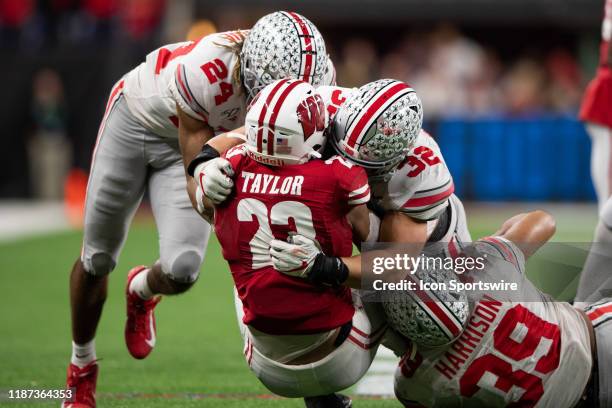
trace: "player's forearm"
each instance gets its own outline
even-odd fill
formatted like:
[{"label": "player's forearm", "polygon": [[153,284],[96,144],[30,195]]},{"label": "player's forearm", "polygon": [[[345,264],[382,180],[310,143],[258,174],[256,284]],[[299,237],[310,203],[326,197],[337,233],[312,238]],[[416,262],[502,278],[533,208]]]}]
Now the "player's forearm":
[{"label": "player's forearm", "polygon": [[[391,212],[386,214],[380,225],[380,229],[379,242],[391,242],[403,245],[398,245],[393,248],[385,250],[381,250],[381,256],[388,255],[390,251],[408,252],[408,255],[415,257],[420,254],[427,240],[427,228],[426,223],[414,220],[404,214],[396,212]],[[345,283],[349,287],[357,289],[361,289],[363,276],[361,255],[355,255],[350,257],[340,258],[348,268],[348,277]],[[365,225],[361,225],[361,236],[369,230]],[[389,277],[390,280],[396,277]]]},{"label": "player's forearm", "polygon": [[244,126],[231,132],[224,133],[214,137],[206,143],[216,149],[221,155],[231,148],[244,143]]},{"label": "player's forearm", "polygon": [[345,285],[355,289],[361,289],[362,279],[361,260],[361,256],[360,254],[349,257],[345,257],[341,258],[342,262],[347,266],[348,270],[348,278],[344,283]]},{"label": "player's forearm", "polygon": [[427,223],[422,221],[416,220],[402,213],[396,212],[388,212],[385,216],[381,223],[379,241],[393,243],[402,245],[395,245],[397,251],[408,254],[409,256],[416,257],[420,255],[428,239],[427,230]]},{"label": "player's forearm", "polygon": [[501,235],[502,237],[512,241],[515,245],[519,247],[527,258],[532,255],[553,236],[556,230],[556,226],[555,219],[549,214],[544,211],[538,210],[529,213],[523,214],[514,217],[504,223],[505,230]]},{"label": "player's forearm", "polygon": [[184,166],[186,170],[191,162],[202,150],[204,144],[214,136],[213,130],[205,123],[192,118],[185,113],[177,106],[177,111],[179,119],[179,146],[183,160]]}]

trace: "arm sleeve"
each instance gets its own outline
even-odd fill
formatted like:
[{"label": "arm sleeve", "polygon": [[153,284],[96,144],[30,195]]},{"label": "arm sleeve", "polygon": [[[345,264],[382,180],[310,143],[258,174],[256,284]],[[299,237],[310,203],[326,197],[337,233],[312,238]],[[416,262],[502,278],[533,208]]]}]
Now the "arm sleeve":
[{"label": "arm sleeve", "polygon": [[355,165],[348,165],[343,159],[339,158],[333,162],[333,169],[338,179],[341,198],[342,201],[347,203],[349,207],[365,204],[370,200],[370,188],[368,182],[367,176],[363,168]]},{"label": "arm sleeve", "polygon": [[184,63],[179,63],[176,68],[173,80],[171,81],[170,88],[173,97],[178,106],[186,113],[193,118],[208,123],[208,111],[205,107],[205,87],[201,85],[204,79],[203,73],[196,73]]},{"label": "arm sleeve", "polygon": [[511,241],[499,236],[490,236],[478,240],[478,249],[488,256],[492,256],[503,259],[508,262],[512,263],[517,268],[521,274],[525,274],[525,260],[524,255],[520,249]]},{"label": "arm sleeve", "polygon": [[452,177],[446,165],[439,147],[433,138],[424,131],[421,131],[416,143],[391,179],[389,186],[389,195],[394,208],[389,209],[405,213],[412,218],[423,221],[434,220],[449,205],[448,198],[454,193],[454,185]]},{"label": "arm sleeve", "polygon": [[413,218],[424,221],[432,220],[438,217],[446,208],[449,204],[448,199],[454,191],[454,186],[451,179],[436,188],[420,191],[416,191],[413,196],[403,203],[399,210]]}]

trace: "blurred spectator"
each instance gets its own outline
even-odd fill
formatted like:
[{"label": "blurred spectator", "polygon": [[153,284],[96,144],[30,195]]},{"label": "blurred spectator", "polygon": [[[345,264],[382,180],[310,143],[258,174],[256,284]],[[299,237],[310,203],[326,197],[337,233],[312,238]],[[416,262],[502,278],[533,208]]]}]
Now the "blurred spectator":
[{"label": "blurred spectator", "polygon": [[336,64],[338,76],[343,79],[340,85],[350,87],[360,86],[374,78],[376,78],[378,73],[377,58],[377,52],[372,42],[362,39],[354,39],[347,41],[342,50],[342,60]]},{"label": "blurred spectator", "polygon": [[545,100],[545,71],[538,62],[530,58],[523,58],[516,63],[509,71],[502,82],[506,110],[512,114],[520,114],[536,112],[543,108]]},{"label": "blurred spectator", "polygon": [[140,39],[145,38],[149,35],[156,29],[163,15],[165,7],[165,0],[124,0],[122,10],[122,20],[124,29],[132,39]]},{"label": "blurred spectator", "polygon": [[72,151],[71,146],[66,136],[66,107],[64,102],[63,85],[60,77],[55,71],[48,69],[43,69],[36,74],[33,81],[33,98],[32,121],[34,125],[33,134],[28,143],[28,148],[32,190],[35,197],[45,199],[60,199],[63,194],[63,183],[72,161]]},{"label": "blurred spectator", "polygon": [[496,52],[463,35],[453,25],[443,24],[432,30],[420,33],[415,32],[380,57],[373,42],[362,39],[352,39],[346,42],[340,56],[335,61],[338,71],[338,83],[343,86],[357,86],[380,77],[389,77],[405,81],[415,88],[422,98],[427,120],[450,116],[478,116],[492,114],[522,115],[546,111],[559,112],[576,112],[582,92],[580,73],[575,56],[565,49],[554,50],[547,55],[535,57],[523,55],[513,61],[502,63]]},{"label": "blurred spectator", "polygon": [[581,87],[581,77],[579,68],[576,59],[566,50],[558,49],[551,52],[546,61],[546,65],[550,81],[550,87],[548,91],[549,104],[554,111],[567,112],[572,112],[580,103],[582,97],[583,91]]},{"label": "blurred spectator", "polygon": [[32,15],[34,11],[35,5],[33,0],[21,0],[17,1],[13,0],[0,0],[0,23],[5,26],[15,28],[22,26]]}]

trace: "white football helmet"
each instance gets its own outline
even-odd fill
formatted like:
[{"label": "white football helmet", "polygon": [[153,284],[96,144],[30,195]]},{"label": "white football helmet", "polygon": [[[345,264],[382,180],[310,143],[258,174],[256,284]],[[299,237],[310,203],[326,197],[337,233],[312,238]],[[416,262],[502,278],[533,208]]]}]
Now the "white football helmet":
[{"label": "white football helmet", "polygon": [[416,140],[422,128],[423,110],[420,99],[414,90],[400,80],[382,79],[367,84],[352,92],[333,118],[331,141],[337,153],[365,168],[370,178],[377,176],[385,176],[394,171]]},{"label": "white football helmet", "polygon": [[445,285],[445,290],[422,290],[418,289],[413,291],[389,290],[382,293],[382,305],[390,325],[398,332],[420,346],[435,347],[445,345],[459,338],[467,324],[470,315],[468,298],[465,292],[451,289],[450,280],[457,278],[452,271],[444,269],[434,270],[420,269],[412,276],[412,280],[418,285],[419,281],[430,283],[436,282]]},{"label": "white football helmet", "polygon": [[321,85],[330,74],[329,60],[326,50],[324,39],[314,24],[300,14],[293,12],[279,11],[267,15],[259,19],[250,31],[243,45],[240,57],[241,61],[241,73],[244,85],[247,91],[249,98],[253,98],[263,87],[278,79],[285,78],[295,78],[303,80],[316,86]]},{"label": "white football helmet", "polygon": [[288,78],[273,82],[265,87],[249,105],[245,121],[247,139],[246,144],[247,154],[256,161],[267,165],[280,166],[304,163],[313,157],[320,157],[318,152],[323,148],[325,140],[324,131],[328,124],[327,113],[321,96],[317,93],[312,85],[301,80]]}]

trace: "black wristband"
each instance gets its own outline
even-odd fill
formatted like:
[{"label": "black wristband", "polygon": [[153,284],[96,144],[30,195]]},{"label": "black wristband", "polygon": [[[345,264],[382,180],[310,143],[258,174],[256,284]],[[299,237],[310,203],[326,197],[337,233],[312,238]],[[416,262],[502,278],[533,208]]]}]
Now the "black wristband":
[{"label": "black wristband", "polygon": [[191,161],[187,168],[187,173],[192,177],[194,176],[195,168],[200,164],[218,157],[220,157],[220,153],[216,149],[206,143],[202,148],[201,152]]},{"label": "black wristband", "polygon": [[339,287],[348,279],[349,271],[347,265],[338,257],[327,256],[320,252],[316,257],[312,267],[308,274],[308,278],[313,284],[335,287]]}]

